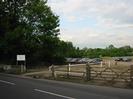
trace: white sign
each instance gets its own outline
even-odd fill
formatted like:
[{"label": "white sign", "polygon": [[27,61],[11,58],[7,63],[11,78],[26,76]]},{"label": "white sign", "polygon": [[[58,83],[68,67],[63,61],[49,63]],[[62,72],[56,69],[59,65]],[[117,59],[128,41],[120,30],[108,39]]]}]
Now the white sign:
[{"label": "white sign", "polygon": [[26,60],[25,55],[17,55],[17,61],[25,61]]}]

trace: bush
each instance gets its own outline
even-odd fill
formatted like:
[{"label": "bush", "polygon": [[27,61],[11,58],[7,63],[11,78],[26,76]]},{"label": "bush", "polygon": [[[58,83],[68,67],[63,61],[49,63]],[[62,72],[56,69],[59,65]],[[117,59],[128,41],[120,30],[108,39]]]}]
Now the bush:
[{"label": "bush", "polygon": [[1,66],[0,71],[0,72],[4,72],[4,70]]},{"label": "bush", "polygon": [[13,74],[21,74],[21,72],[19,68],[13,68],[11,69],[6,71],[6,73]]}]

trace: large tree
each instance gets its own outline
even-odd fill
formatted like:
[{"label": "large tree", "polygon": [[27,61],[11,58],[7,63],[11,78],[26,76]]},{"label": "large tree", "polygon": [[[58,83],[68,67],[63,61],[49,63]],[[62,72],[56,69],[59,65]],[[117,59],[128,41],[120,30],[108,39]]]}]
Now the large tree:
[{"label": "large tree", "polygon": [[42,61],[50,61],[54,56],[55,51],[59,41],[58,37],[59,33],[59,19],[57,15],[55,15],[47,4],[47,0],[4,0],[0,1],[0,52],[1,58],[6,60],[8,59],[12,61],[11,59],[15,60],[16,54],[25,54],[27,55],[29,60],[35,60],[39,58]]}]

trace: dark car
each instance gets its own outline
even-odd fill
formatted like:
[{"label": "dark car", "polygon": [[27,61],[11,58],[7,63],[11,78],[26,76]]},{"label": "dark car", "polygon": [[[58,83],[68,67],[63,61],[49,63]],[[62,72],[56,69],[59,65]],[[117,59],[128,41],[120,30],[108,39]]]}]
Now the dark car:
[{"label": "dark car", "polygon": [[114,59],[116,60],[114,61],[123,61],[123,58],[119,57]]}]

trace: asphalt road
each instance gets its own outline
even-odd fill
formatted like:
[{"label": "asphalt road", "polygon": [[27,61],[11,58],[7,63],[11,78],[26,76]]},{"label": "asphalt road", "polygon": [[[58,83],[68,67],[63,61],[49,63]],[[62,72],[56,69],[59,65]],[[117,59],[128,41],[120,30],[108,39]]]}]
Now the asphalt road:
[{"label": "asphalt road", "polygon": [[39,80],[28,78],[17,76],[4,74],[0,74],[0,99],[133,99],[133,90],[126,89],[112,88],[99,86],[87,85],[77,84],[64,82],[47,80]]}]

